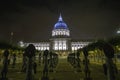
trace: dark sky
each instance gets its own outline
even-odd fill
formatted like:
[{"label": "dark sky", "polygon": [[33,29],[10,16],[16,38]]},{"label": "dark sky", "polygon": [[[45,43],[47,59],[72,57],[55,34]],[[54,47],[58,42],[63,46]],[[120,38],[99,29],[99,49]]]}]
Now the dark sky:
[{"label": "dark sky", "polygon": [[26,42],[38,42],[42,40],[48,40],[51,36],[51,32],[53,28],[55,23],[57,22],[60,12],[61,12],[63,19],[69,27],[69,28],[71,32],[71,38],[74,39],[88,39],[101,38],[105,38],[113,36],[118,28],[120,28],[120,1],[118,0],[0,0],[0,40],[9,41],[10,39],[10,33],[13,32],[14,32],[13,39],[14,42],[18,42],[18,41],[22,40]]}]

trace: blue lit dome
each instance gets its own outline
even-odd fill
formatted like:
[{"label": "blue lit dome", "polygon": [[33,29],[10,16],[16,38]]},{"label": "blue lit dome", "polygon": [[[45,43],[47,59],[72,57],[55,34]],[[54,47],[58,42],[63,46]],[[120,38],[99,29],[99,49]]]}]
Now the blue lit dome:
[{"label": "blue lit dome", "polygon": [[54,25],[54,29],[68,29],[67,25],[66,24],[62,19],[62,18],[61,14],[60,16],[57,23]]}]

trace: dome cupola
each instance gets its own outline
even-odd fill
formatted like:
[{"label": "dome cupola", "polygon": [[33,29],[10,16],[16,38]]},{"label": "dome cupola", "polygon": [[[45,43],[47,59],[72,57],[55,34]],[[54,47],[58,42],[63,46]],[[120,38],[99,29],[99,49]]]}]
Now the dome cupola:
[{"label": "dome cupola", "polygon": [[60,15],[58,19],[58,22],[54,25],[54,29],[52,31],[52,36],[55,37],[69,37],[70,36],[70,32],[67,25],[63,20],[61,14]]},{"label": "dome cupola", "polygon": [[58,19],[58,22],[54,25],[54,29],[68,29],[67,25],[63,20],[61,14],[60,15]]}]

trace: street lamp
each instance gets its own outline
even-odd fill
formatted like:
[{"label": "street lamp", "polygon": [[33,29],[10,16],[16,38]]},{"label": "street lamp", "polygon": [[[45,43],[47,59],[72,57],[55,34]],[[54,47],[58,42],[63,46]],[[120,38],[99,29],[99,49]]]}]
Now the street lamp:
[{"label": "street lamp", "polygon": [[13,40],[13,34],[15,33],[11,32],[10,35],[10,44],[12,44]]}]

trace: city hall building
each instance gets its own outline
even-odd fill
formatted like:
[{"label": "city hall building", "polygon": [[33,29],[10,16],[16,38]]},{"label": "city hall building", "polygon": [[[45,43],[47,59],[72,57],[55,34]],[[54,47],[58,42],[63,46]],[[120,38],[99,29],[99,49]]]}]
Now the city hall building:
[{"label": "city hall building", "polygon": [[77,50],[78,49],[82,48],[90,43],[89,41],[82,41],[71,39],[70,35],[70,31],[67,25],[63,20],[61,14],[60,15],[57,22],[54,26],[53,31],[52,29],[51,39],[48,40],[50,41],[45,41],[37,43],[30,43],[22,42],[21,40],[20,45],[21,47],[25,47],[29,45],[29,44],[33,44],[37,50],[41,51],[48,50],[55,52],[61,55],[68,54],[69,52],[73,52]]}]

